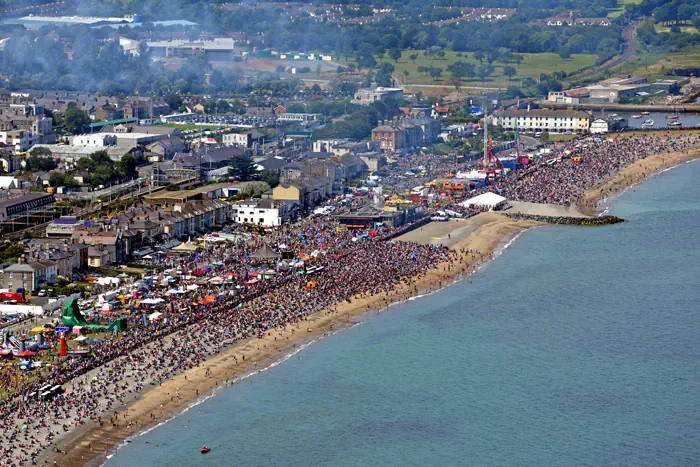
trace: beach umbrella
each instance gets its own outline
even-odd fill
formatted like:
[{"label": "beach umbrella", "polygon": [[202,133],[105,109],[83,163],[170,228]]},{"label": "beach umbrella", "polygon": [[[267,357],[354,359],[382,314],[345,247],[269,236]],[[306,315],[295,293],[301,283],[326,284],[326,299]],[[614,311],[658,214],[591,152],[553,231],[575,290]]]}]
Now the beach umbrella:
[{"label": "beach umbrella", "polygon": [[111,312],[113,308],[111,304],[107,303],[104,303],[101,308],[101,311],[106,313]]}]

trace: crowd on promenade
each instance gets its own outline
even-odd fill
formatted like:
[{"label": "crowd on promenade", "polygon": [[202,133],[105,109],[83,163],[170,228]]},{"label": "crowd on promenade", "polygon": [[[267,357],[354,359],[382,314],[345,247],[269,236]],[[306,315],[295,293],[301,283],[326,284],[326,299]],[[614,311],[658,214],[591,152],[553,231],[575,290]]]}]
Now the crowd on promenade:
[{"label": "crowd on promenade", "polygon": [[670,132],[667,133],[620,137],[616,139],[578,140],[547,155],[528,168],[514,173],[493,186],[489,186],[487,191],[499,190],[501,194],[509,200],[566,205],[574,205],[579,203],[587,189],[605,182],[616,175],[620,170],[643,158],[653,155],[682,151],[692,148],[697,148],[700,144],[700,134],[696,133],[685,134]]},{"label": "crowd on promenade", "polygon": [[[396,284],[411,286],[439,263],[464,264],[472,260],[467,251],[458,251],[436,246],[384,240],[393,232],[385,227],[351,231],[341,227],[329,215],[315,215],[260,235],[252,235],[233,244],[211,244],[188,256],[169,259],[170,265],[186,272],[197,270],[204,271],[198,281],[223,276],[236,277],[229,285],[205,285],[188,295],[168,295],[156,284],[148,293],[166,298],[162,319],[144,323],[137,299],[132,299],[127,307],[135,311],[128,316],[128,331],[113,337],[108,336],[91,346],[92,354],[81,358],[52,358],[51,366],[25,376],[0,378],[0,390],[14,393],[0,402],[0,466],[27,465],[35,462],[42,450],[52,447],[57,436],[87,422],[120,424],[119,417],[131,397],[205,361],[209,357],[238,342],[302,322],[308,316],[322,310],[332,311],[339,305],[364,295],[380,296],[386,300]],[[600,141],[578,140],[480,191],[498,191],[509,199],[543,203],[572,204],[580,201],[585,190],[614,176],[621,168],[650,155],[683,150],[700,145],[700,137],[678,134],[657,134]],[[41,386],[71,383],[68,393],[47,402],[27,397]],[[287,265],[281,268],[277,253],[282,251],[314,267],[313,275]],[[249,280],[261,271],[273,269],[272,277],[264,280]],[[461,214],[474,214],[470,209],[453,206]],[[259,256],[259,251],[275,251],[273,257]],[[215,301],[200,300],[215,294]]]}]

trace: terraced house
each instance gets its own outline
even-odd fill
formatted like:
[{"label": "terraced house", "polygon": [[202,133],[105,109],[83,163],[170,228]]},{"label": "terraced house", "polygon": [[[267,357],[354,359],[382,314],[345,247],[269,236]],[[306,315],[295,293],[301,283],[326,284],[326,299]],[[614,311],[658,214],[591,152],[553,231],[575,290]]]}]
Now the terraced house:
[{"label": "terraced house", "polygon": [[[558,110],[535,109],[533,110],[519,110],[517,120],[517,126],[520,131],[529,132],[568,133],[588,133],[591,121],[591,115],[582,111]],[[515,110],[504,110],[506,111],[495,112],[492,117],[492,123],[497,126],[501,127],[505,130],[514,130],[516,123]]]}]

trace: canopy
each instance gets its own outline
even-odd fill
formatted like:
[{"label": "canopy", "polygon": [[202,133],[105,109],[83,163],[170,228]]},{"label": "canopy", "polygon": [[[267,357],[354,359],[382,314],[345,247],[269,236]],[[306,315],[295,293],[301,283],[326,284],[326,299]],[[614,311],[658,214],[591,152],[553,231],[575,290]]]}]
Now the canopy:
[{"label": "canopy", "polygon": [[186,291],[182,289],[170,289],[168,292],[168,294],[172,295],[177,294],[182,294],[186,293]]},{"label": "canopy", "polygon": [[273,251],[269,246],[265,245],[259,250],[251,255],[251,257],[261,259],[267,259],[280,258],[281,254]]},{"label": "canopy", "polygon": [[463,202],[461,206],[474,206],[485,207],[491,209],[496,209],[501,206],[507,201],[505,197],[496,194],[491,192],[488,192],[472,198]]},{"label": "canopy", "polygon": [[112,306],[112,305],[108,303],[104,303],[101,308],[101,311],[104,312],[111,312],[113,307]]},{"label": "canopy", "polygon": [[212,278],[209,281],[210,284],[220,285],[223,284],[224,280],[222,277],[217,276]]},{"label": "canopy", "polygon": [[152,305],[157,305],[161,304],[165,302],[166,301],[160,298],[148,298],[141,301],[141,304]]},{"label": "canopy", "polygon": [[159,319],[162,315],[163,314],[159,312],[155,312],[147,316],[150,321],[153,321]]},{"label": "canopy", "polygon": [[198,246],[193,243],[190,241],[188,241],[172,248],[173,251],[178,252],[183,252],[187,253],[189,252],[193,252],[197,250]]},{"label": "canopy", "polygon": [[84,341],[88,339],[88,337],[81,335],[75,339],[76,342],[80,342]]},{"label": "canopy", "polygon": [[196,284],[191,284],[186,286],[186,290],[191,291],[196,290],[200,287]]}]

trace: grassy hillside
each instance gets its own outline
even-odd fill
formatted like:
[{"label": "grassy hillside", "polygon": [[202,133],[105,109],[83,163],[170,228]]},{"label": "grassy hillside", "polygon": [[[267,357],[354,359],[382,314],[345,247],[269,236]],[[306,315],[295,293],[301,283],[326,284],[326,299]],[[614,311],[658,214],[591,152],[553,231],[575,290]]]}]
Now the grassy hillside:
[{"label": "grassy hillside", "polygon": [[[389,58],[382,58],[378,61],[392,63],[395,67],[395,75],[408,84],[440,84],[451,77],[447,70],[448,66],[458,61],[463,61],[479,66],[479,61],[475,59],[472,53],[463,53],[461,57],[457,57],[457,52],[447,50],[445,57],[441,58],[436,56],[428,57],[424,56],[422,51],[404,50],[398,64]],[[570,73],[592,65],[597,57],[591,54],[574,55],[569,59],[564,60],[556,54],[550,53],[542,53],[540,54],[523,54],[524,60],[519,66],[514,63],[507,64],[499,62],[493,62],[495,71],[488,81],[507,82],[508,78],[503,75],[504,66],[511,66],[516,68],[517,73],[513,79],[515,81],[527,77],[538,78],[541,73],[551,73],[557,71],[562,71]],[[431,77],[418,72],[418,67],[428,67],[439,68],[443,70],[441,77],[436,82]],[[463,82],[480,82],[478,77],[462,78]],[[414,54],[418,55],[414,64],[409,57]],[[408,71],[408,77],[404,78],[404,71]]]}]

